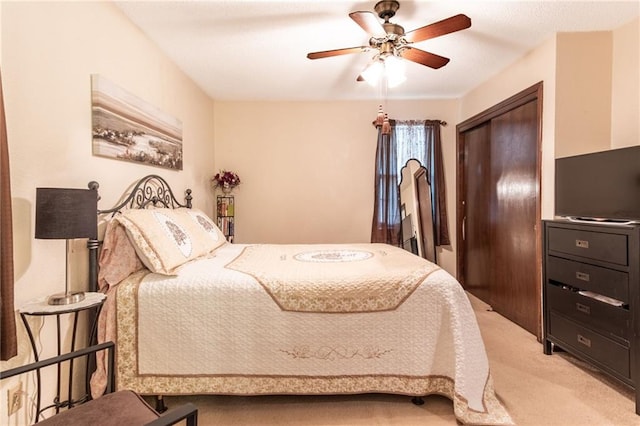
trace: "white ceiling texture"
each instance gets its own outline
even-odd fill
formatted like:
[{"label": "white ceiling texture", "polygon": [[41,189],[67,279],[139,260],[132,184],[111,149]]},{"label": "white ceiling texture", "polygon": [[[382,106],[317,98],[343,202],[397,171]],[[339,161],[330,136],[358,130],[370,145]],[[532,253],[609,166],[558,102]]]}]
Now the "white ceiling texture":
[{"label": "white ceiling texture", "polygon": [[[368,45],[369,35],[348,16],[351,11],[374,11],[375,1],[339,1],[323,0],[274,1],[218,0],[182,1],[116,1],[117,6],[192,79],[212,98],[218,100],[342,100],[375,99],[380,90],[355,80],[377,52],[372,51],[313,60],[305,56],[310,52]],[[473,22],[470,28],[413,44],[417,48],[450,58],[450,62],[438,70],[411,62],[406,65],[407,81],[386,93],[387,99],[427,99],[460,97],[559,32],[604,31],[615,29],[637,17],[640,12],[640,1],[471,1],[461,0],[417,1],[399,0],[400,8],[390,21],[403,26],[406,32],[460,13],[466,14]]]}]

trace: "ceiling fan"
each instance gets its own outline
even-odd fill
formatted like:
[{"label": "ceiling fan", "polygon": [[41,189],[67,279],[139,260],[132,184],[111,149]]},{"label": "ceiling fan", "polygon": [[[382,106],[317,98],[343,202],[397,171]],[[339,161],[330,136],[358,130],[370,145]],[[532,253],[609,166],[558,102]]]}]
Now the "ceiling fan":
[{"label": "ceiling fan", "polygon": [[[382,60],[390,56],[399,57],[435,69],[441,68],[449,62],[448,58],[409,46],[413,43],[423,41],[471,27],[471,19],[462,13],[451,17],[416,29],[405,33],[404,27],[388,21],[393,17],[400,6],[399,2],[394,0],[384,0],[379,2],[373,7],[377,15],[369,11],[358,11],[348,14],[364,31],[371,35],[368,46],[362,46],[315,52],[307,54],[308,59],[317,59],[367,51],[375,49],[379,51],[375,59]],[[362,76],[358,76],[358,81],[362,81]],[[383,23],[379,22],[378,17],[382,19]]]}]

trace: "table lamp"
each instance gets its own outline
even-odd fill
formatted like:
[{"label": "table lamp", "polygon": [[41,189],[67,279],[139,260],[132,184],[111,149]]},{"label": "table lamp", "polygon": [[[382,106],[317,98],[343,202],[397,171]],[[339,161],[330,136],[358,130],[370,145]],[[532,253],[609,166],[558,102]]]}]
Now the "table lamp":
[{"label": "table lamp", "polygon": [[36,202],[35,239],[66,239],[65,268],[65,292],[53,295],[48,298],[48,305],[65,305],[79,302],[84,299],[84,292],[69,291],[69,240],[80,238],[97,238],[97,191],[86,189],[47,188],[36,188]]}]

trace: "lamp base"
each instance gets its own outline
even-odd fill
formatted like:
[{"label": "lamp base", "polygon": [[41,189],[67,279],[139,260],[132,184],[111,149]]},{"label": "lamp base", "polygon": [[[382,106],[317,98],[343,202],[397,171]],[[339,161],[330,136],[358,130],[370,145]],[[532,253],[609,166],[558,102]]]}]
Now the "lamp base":
[{"label": "lamp base", "polygon": [[65,305],[77,303],[84,300],[85,296],[84,292],[80,291],[76,292],[72,292],[62,293],[56,294],[49,296],[47,303],[50,305]]}]

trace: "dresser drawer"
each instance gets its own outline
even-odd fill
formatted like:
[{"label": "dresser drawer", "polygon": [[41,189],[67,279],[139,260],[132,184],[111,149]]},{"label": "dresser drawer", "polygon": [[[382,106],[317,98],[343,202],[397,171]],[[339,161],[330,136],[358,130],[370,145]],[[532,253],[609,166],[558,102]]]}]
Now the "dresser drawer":
[{"label": "dresser drawer", "polygon": [[622,234],[599,232],[594,232],[582,230],[550,227],[548,229],[548,240],[549,250],[621,265],[628,266],[628,245],[627,236]]},{"label": "dresser drawer", "polygon": [[552,312],[549,314],[550,322],[550,334],[560,342],[582,353],[603,366],[626,378],[630,378],[630,352],[627,346],[617,343],[573,321],[564,318]]},{"label": "dresser drawer", "polygon": [[597,329],[607,336],[614,338],[621,338],[629,342],[629,323],[630,315],[628,310],[620,307],[612,306],[594,299],[581,295],[576,292],[551,284],[547,284],[547,292],[546,297],[548,308],[585,325],[591,328]]},{"label": "dresser drawer", "polygon": [[619,300],[627,304],[629,303],[629,277],[628,273],[552,256],[548,256],[546,260],[546,274],[547,280],[551,280],[583,290],[587,290]]}]

